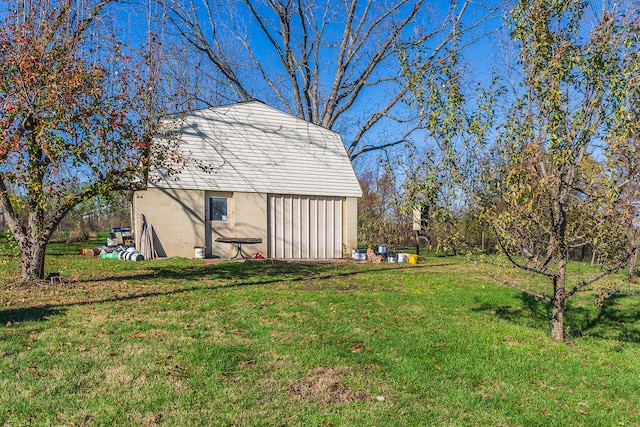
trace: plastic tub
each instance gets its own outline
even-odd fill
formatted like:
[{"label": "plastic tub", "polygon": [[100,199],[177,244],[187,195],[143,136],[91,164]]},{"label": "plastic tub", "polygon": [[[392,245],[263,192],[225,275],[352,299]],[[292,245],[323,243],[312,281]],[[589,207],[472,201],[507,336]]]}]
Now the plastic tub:
[{"label": "plastic tub", "polygon": [[407,253],[402,253],[398,254],[398,262],[401,263],[405,263],[409,261],[409,254]]},{"label": "plastic tub", "polygon": [[198,259],[204,259],[205,257],[205,248],[203,247],[195,247],[194,250],[194,257]]},{"label": "plastic tub", "polygon": [[352,258],[355,260],[366,260],[366,250],[362,249],[353,249],[352,252]]}]

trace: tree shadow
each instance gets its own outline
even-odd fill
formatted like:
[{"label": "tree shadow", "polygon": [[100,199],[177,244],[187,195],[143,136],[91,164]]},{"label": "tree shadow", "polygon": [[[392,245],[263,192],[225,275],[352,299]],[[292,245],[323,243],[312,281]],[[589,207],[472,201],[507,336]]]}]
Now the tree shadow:
[{"label": "tree shadow", "polygon": [[32,321],[42,321],[47,320],[52,317],[66,313],[66,309],[62,307],[50,305],[46,305],[42,306],[20,308],[0,310],[0,325],[9,325],[13,323],[16,323]]},{"label": "tree shadow", "polygon": [[603,300],[599,304],[575,306],[570,307],[569,332],[573,337],[593,337],[605,339],[614,339],[618,341],[640,343],[640,329],[638,325],[640,318],[640,307],[636,304],[632,306],[622,304],[632,296],[621,294],[615,294]]},{"label": "tree shadow", "polygon": [[496,317],[521,326],[539,329],[547,329],[551,315],[551,306],[546,301],[537,299],[530,295],[522,293],[516,297],[522,302],[513,305],[505,304],[491,304],[476,297],[476,301],[479,305],[471,310],[477,312],[481,311],[488,312],[493,312]]},{"label": "tree shadow", "polygon": [[[602,306],[585,304],[583,299],[581,303],[569,299],[566,304],[565,319],[565,326],[567,338],[589,337],[616,340],[622,342],[640,343],[640,330],[637,325],[640,318],[640,309],[637,305],[633,307],[620,305],[623,299],[632,297],[624,294],[616,294],[602,301]],[[478,306],[471,310],[476,311],[493,312],[496,317],[521,326],[550,331],[550,322],[552,310],[551,304],[546,301],[537,299],[525,293],[517,295],[522,304],[509,305],[505,304],[493,304],[477,299]]]},{"label": "tree shadow", "polygon": [[[199,291],[209,291],[223,289],[270,285],[286,282],[296,283],[311,280],[325,280],[343,277],[347,277],[379,271],[381,269],[374,267],[349,271],[336,271],[335,265],[327,264],[288,263],[276,264],[248,263],[228,263],[224,264],[182,267],[157,265],[150,268],[150,272],[142,274],[133,273],[115,278],[77,281],[77,283],[124,281],[138,280],[142,282],[160,278],[167,279],[193,281],[194,285],[144,292],[133,292],[117,296],[101,298],[88,298],[81,301],[59,304],[50,304],[39,306],[14,309],[0,310],[0,327],[10,322],[15,323],[19,322],[47,320],[49,317],[65,313],[69,307],[135,300],[141,298],[148,298],[183,294]],[[203,284],[202,279],[214,280],[214,284]],[[401,266],[384,269],[391,270],[406,268]],[[411,268],[428,268],[428,265]]]},{"label": "tree shadow", "polygon": [[317,278],[346,277],[380,271],[387,271],[407,268],[418,269],[446,266],[450,264],[431,264],[408,267],[400,265],[394,266],[387,266],[383,269],[377,268],[372,263],[370,268],[360,269],[349,271],[335,271],[339,265],[327,263],[295,263],[279,262],[275,263],[253,262],[232,262],[186,266],[166,265],[159,261],[145,266],[147,271],[143,273],[135,271],[112,277],[104,277],[71,281],[70,283],[112,282],[139,281],[146,281],[156,279],[183,280],[212,280],[245,281],[249,284],[267,284],[293,280],[297,281]]},{"label": "tree shadow", "polygon": [[298,264],[272,264],[248,262],[247,263],[235,262],[207,265],[200,265],[180,266],[164,264],[160,260],[151,264],[144,265],[146,272],[142,273],[134,271],[111,277],[101,277],[87,280],[85,279],[74,281],[78,283],[103,282],[124,282],[133,280],[142,282],[156,279],[182,281],[222,280],[227,281],[244,281],[248,284],[264,284],[282,282],[298,276],[305,277],[320,274],[331,274],[331,268],[326,265]]}]

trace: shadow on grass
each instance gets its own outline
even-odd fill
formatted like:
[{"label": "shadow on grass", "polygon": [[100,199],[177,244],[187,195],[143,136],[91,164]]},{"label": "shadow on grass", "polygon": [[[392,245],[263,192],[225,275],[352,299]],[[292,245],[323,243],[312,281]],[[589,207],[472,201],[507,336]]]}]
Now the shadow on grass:
[{"label": "shadow on grass", "polygon": [[615,294],[603,300],[601,306],[597,307],[595,303],[590,306],[570,306],[568,314],[569,333],[574,337],[587,336],[599,338],[612,338],[620,341],[640,343],[640,309],[637,304],[628,304],[629,299],[634,297],[622,294]]},{"label": "shadow on grass", "polygon": [[538,300],[527,294],[521,294],[517,296],[522,302],[514,305],[502,304],[497,305],[482,301],[476,297],[476,301],[479,305],[471,310],[475,311],[493,312],[496,317],[518,325],[539,329],[544,329],[549,327],[549,321],[551,314],[551,306],[546,301]]},{"label": "shadow on grass", "polygon": [[16,323],[28,321],[40,321],[47,320],[51,317],[63,314],[67,311],[64,308],[51,305],[44,306],[32,307],[0,310],[0,325],[6,325],[12,323]]},{"label": "shadow on grass", "polygon": [[[133,293],[106,298],[88,299],[82,301],[60,304],[50,304],[34,307],[15,309],[0,310],[0,327],[8,322],[40,321],[65,312],[68,307],[135,300],[141,298],[175,295],[198,291],[269,285],[287,282],[305,282],[311,280],[325,280],[352,276],[374,272],[403,269],[407,267],[400,266],[388,267],[383,269],[377,268],[360,269],[351,271],[335,271],[336,266],[329,264],[296,264],[229,263],[210,266],[191,266],[187,267],[155,266],[151,267],[151,272],[142,274],[129,274],[124,276],[108,279],[109,282],[116,281],[153,281],[153,279],[167,279],[191,281],[206,279],[219,281],[224,280],[232,282],[219,284],[183,286],[177,289]],[[434,266],[432,265],[410,267],[414,269],[422,269]],[[93,279],[81,283],[107,281],[104,279]]]},{"label": "shadow on grass", "polygon": [[[640,320],[640,308],[635,304],[620,304],[627,302],[630,296],[622,294],[618,294],[605,299],[601,306],[584,304],[584,299],[581,305],[571,299],[567,300],[565,312],[565,325],[567,338],[592,337],[603,339],[611,339],[623,342],[640,343],[640,330],[637,325]],[[496,317],[522,326],[551,331],[550,321],[552,310],[550,302],[539,300],[527,294],[521,294],[517,297],[523,302],[514,306],[504,304],[496,305],[476,299],[479,304],[473,311],[493,312]]]},{"label": "shadow on grass", "polygon": [[272,264],[256,262],[232,262],[211,265],[193,266],[175,266],[158,264],[146,266],[147,273],[133,272],[113,277],[92,279],[77,281],[81,283],[102,282],[106,281],[113,282],[138,281],[143,282],[157,280],[174,280],[178,281],[211,280],[242,281],[238,283],[225,285],[225,287],[233,286],[264,285],[289,281],[320,280],[343,277],[347,277],[374,272],[400,270],[407,268],[416,269],[422,269],[452,265],[448,263],[419,265],[410,267],[399,265],[384,264],[384,268],[374,267],[374,264],[367,264],[370,268],[347,271],[335,271],[342,264],[304,263],[276,263]]}]

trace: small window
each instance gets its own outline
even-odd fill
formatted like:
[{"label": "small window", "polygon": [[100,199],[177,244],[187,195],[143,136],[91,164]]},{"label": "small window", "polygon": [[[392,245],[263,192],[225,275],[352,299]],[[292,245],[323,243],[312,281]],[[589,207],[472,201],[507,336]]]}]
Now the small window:
[{"label": "small window", "polygon": [[215,221],[227,221],[228,217],[227,208],[227,198],[210,198],[210,220]]}]

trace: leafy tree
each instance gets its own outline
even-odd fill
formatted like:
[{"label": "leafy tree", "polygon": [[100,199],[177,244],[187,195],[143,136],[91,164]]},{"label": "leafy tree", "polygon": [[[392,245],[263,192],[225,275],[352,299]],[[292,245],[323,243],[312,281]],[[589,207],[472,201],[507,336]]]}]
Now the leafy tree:
[{"label": "leafy tree", "polygon": [[109,0],[78,2],[67,0],[32,2],[9,0],[0,9],[3,23],[0,34],[0,206],[5,214],[8,226],[22,255],[22,281],[43,278],[46,245],[60,221],[78,204],[93,197],[144,184],[146,171],[152,158],[158,165],[170,163],[176,152],[168,146],[158,151],[149,141],[157,126],[159,117],[154,96],[155,76],[152,56],[145,54],[135,57],[125,49],[104,23],[109,22],[107,9],[113,2]]},{"label": "leafy tree", "polygon": [[[564,340],[565,301],[578,292],[590,289],[595,281],[625,266],[638,245],[632,225],[640,178],[638,137],[640,100],[640,14],[637,3],[629,1],[597,4],[587,0],[523,0],[515,4],[508,16],[510,35],[518,55],[514,79],[502,81],[472,102],[465,99],[460,88],[460,67],[450,63],[436,76],[407,72],[415,85],[416,98],[424,108],[426,120],[457,179],[459,187],[493,231],[500,250],[512,266],[545,278],[548,285],[543,287],[496,276],[502,282],[551,305],[552,338],[556,341]],[[573,275],[567,268],[571,249],[592,247],[602,255],[603,262],[597,272]],[[448,82],[444,89],[436,83]],[[438,101],[426,106],[429,99]]]},{"label": "leafy tree", "polygon": [[129,225],[131,221],[130,215],[131,211],[126,191],[112,193],[107,197],[100,195],[76,205],[65,217],[60,223],[55,233],[53,234],[52,239],[60,238],[69,241],[77,241],[85,239],[93,235],[98,231],[109,230],[114,227],[125,227]]},{"label": "leafy tree", "polygon": [[395,178],[386,165],[381,172],[376,173],[371,170],[364,171],[359,178],[360,185],[364,196],[359,200],[358,213],[358,239],[371,247],[381,244],[386,244],[393,247],[399,247],[407,244],[407,240],[411,238],[411,229],[410,219],[402,213],[398,200],[398,191],[396,187]]},{"label": "leafy tree", "polygon": [[[420,154],[415,146],[409,149],[407,156],[398,162],[403,175],[401,198],[402,211],[408,215],[415,215],[413,211],[419,211],[419,218],[420,234],[436,252],[442,251],[456,253],[461,243],[465,241],[465,228],[462,223],[466,207],[445,162],[432,150],[427,150]],[[417,222],[416,215],[413,220]]]}]

